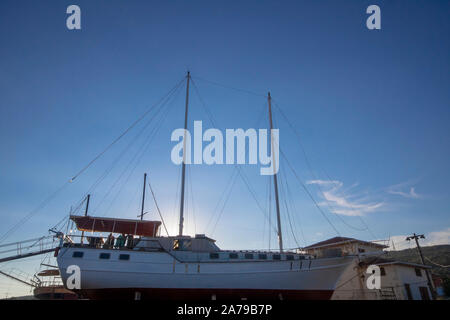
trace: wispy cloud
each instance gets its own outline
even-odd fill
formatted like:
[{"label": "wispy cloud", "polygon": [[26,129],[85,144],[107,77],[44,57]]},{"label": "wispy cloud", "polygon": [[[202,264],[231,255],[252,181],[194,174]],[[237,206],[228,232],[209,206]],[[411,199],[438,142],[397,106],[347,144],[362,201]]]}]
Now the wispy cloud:
[{"label": "wispy cloud", "polygon": [[[411,182],[406,182],[391,186],[387,188],[387,192],[390,194],[402,196],[402,197],[412,199],[418,199],[423,197],[423,196],[417,193],[415,189],[415,187],[411,186]],[[409,191],[404,191],[407,190],[409,187]]]},{"label": "wispy cloud", "polygon": [[335,180],[311,180],[306,183],[310,184],[325,185],[337,185],[342,186],[342,182]]},{"label": "wispy cloud", "polygon": [[396,195],[398,195],[402,196],[406,198],[410,198],[417,199],[422,197],[422,196],[416,193],[414,187],[411,187],[409,192],[398,191],[394,190],[388,190],[388,193]]},{"label": "wispy cloud", "polygon": [[[450,228],[448,228],[443,230],[431,232],[425,235],[425,239],[420,239],[420,246],[430,246],[437,245],[450,244]],[[407,241],[406,238],[410,235],[397,235],[390,237],[390,242],[388,250],[401,250],[411,248],[415,248],[416,246],[414,240]]]},{"label": "wispy cloud", "polygon": [[386,204],[383,202],[370,200],[367,196],[362,196],[355,194],[349,194],[348,191],[356,186],[354,185],[345,191],[343,182],[335,180],[311,180],[306,183],[320,186],[319,187],[320,193],[326,202],[322,202],[321,205],[328,205],[331,211],[337,214],[349,216],[362,216],[368,213],[377,211],[380,208]]}]

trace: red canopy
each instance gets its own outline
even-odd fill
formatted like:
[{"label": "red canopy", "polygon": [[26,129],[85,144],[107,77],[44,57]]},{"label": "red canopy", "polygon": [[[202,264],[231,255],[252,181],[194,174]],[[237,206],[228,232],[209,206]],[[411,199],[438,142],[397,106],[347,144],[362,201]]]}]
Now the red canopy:
[{"label": "red canopy", "polygon": [[81,231],[102,232],[107,232],[128,234],[152,237],[156,236],[158,229],[162,222],[159,221],[151,221],[128,219],[107,218],[103,217],[79,216],[70,215],[70,219],[76,223],[77,229]]}]

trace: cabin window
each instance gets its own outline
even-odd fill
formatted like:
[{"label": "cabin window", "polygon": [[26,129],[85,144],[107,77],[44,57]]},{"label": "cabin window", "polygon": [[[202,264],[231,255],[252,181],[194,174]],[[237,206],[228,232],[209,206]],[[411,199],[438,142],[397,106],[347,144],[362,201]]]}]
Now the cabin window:
[{"label": "cabin window", "polygon": [[304,260],[305,258],[305,256],[299,256],[299,260]]},{"label": "cabin window", "polygon": [[415,270],[416,276],[421,277],[422,277],[422,273],[420,268],[415,268]]},{"label": "cabin window", "polygon": [[119,260],[128,260],[130,259],[130,255],[128,254],[120,254],[119,256]]},{"label": "cabin window", "polygon": [[173,243],[173,250],[182,250],[186,251],[191,250],[191,240],[189,239],[175,239]]},{"label": "cabin window", "polygon": [[219,254],[217,253],[210,253],[210,259],[218,259],[219,258]]},{"label": "cabin window", "polygon": [[230,259],[238,259],[238,254],[236,253],[230,253],[229,256]]},{"label": "cabin window", "polygon": [[110,253],[100,253],[99,258],[102,259],[110,259]]},{"label": "cabin window", "polygon": [[281,255],[277,254],[273,254],[272,257],[273,260],[281,260]]},{"label": "cabin window", "polygon": [[74,251],[72,257],[75,258],[82,258],[84,254],[84,252]]},{"label": "cabin window", "polygon": [[254,258],[253,254],[249,253],[246,253],[245,255],[245,259],[253,259]]},{"label": "cabin window", "polygon": [[359,248],[358,249],[359,254],[360,253],[364,253],[365,251],[365,249]]},{"label": "cabin window", "polygon": [[292,255],[286,255],[286,260],[294,260],[294,256]]},{"label": "cabin window", "polygon": [[384,267],[380,267],[380,272],[381,276],[385,276],[386,274],[385,268]]},{"label": "cabin window", "polygon": [[265,260],[267,259],[267,255],[265,254],[259,254],[258,257],[258,259]]}]

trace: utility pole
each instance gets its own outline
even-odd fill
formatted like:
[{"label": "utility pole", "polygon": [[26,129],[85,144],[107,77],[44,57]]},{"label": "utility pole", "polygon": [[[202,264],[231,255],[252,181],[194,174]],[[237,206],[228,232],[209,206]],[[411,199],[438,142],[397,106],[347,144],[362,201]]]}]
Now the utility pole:
[{"label": "utility pole", "polygon": [[[90,198],[90,194],[88,194],[86,200],[85,215],[83,216],[87,216],[88,212]],[[83,244],[84,235],[84,231],[82,231],[81,238],[81,244]]]},{"label": "utility pole", "polygon": [[272,135],[273,123],[272,119],[271,102],[271,96],[269,91],[268,96],[269,119],[270,124],[271,148],[271,152],[274,170],[274,175],[273,173],[274,181],[275,197],[276,201],[277,221],[278,230],[278,234],[279,248],[280,252],[283,252],[283,247],[282,234],[281,227],[280,208],[279,201],[278,188],[277,175],[275,171],[276,165],[275,161],[276,158],[274,152],[275,152],[273,136]]},{"label": "utility pole", "polygon": [[[421,239],[425,239],[425,237],[423,234],[419,235],[417,235],[414,233],[413,235],[406,238],[407,241],[409,241],[413,239],[415,240],[418,251],[421,261],[421,262],[424,266],[425,264],[424,258],[418,241],[419,237]],[[432,283],[430,275],[427,269],[425,271],[427,278],[428,285],[430,289],[432,296],[433,300],[437,299],[436,298],[436,294],[434,290],[434,287]]]},{"label": "utility pole", "polygon": [[146,179],[147,175],[148,174],[144,173],[144,177],[143,190],[142,201],[141,210],[140,219],[143,220],[144,212],[145,195],[146,185]]},{"label": "utility pole", "polygon": [[181,191],[180,208],[179,231],[179,235],[180,237],[183,233],[183,229],[184,217],[183,218],[184,210],[184,203],[185,187],[186,153],[186,136],[188,116],[189,93],[190,73],[188,70],[187,75],[186,97],[185,106],[184,134],[183,145],[183,155],[182,170]]}]

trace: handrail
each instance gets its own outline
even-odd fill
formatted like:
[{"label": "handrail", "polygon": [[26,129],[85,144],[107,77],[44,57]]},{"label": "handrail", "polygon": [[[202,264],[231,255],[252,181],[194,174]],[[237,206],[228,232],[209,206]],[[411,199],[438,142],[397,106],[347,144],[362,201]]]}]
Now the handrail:
[{"label": "handrail", "polygon": [[[44,237],[39,240],[39,239],[32,244],[30,245],[25,246],[21,246],[22,242],[18,242],[11,244],[9,244],[10,247],[15,244],[15,247],[6,250],[0,251],[0,255],[7,253],[13,252],[17,252],[17,254],[22,254],[22,253],[32,249],[38,249],[41,251],[45,249],[47,249],[51,247],[56,247],[55,243],[53,240],[49,241],[48,237]],[[32,242],[29,240],[25,242]],[[8,246],[2,246],[4,248]],[[46,240],[48,241],[43,241]]]},{"label": "handrail", "polygon": [[11,243],[5,244],[0,245],[0,248],[15,245],[19,245],[25,243],[36,241],[40,241],[46,239],[55,237],[52,235],[48,235],[50,236],[45,236],[37,238],[25,240]]}]

